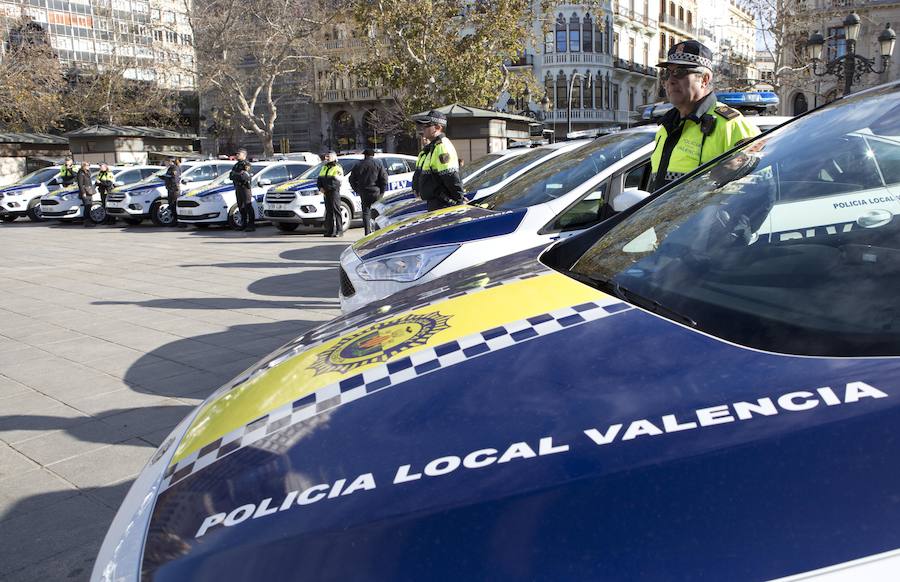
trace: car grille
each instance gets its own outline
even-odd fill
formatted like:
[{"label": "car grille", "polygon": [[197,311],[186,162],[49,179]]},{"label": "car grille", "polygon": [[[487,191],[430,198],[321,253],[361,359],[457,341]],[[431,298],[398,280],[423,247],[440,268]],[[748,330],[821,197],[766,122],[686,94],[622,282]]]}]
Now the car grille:
[{"label": "car grille", "polygon": [[343,268],[339,268],[340,286],[340,291],[342,296],[347,297],[352,297],[355,293],[355,289],[349,278]]},{"label": "car grille", "polygon": [[40,204],[43,205],[49,206],[58,205],[59,201],[51,199],[43,199],[45,200],[41,200]]},{"label": "car grille", "polygon": [[110,193],[107,197],[107,202],[121,202],[125,200],[126,195],[123,193]]},{"label": "car grille", "polygon": [[200,204],[196,201],[192,200],[178,200],[177,203],[177,207],[198,207],[199,205]]},{"label": "car grille", "polygon": [[264,214],[270,217],[283,217],[287,218],[296,217],[295,213],[291,211],[282,211],[266,210]]},{"label": "car grille", "polygon": [[296,194],[292,192],[270,192],[266,194],[265,201],[269,203],[274,203],[279,204],[290,203],[296,199]]}]

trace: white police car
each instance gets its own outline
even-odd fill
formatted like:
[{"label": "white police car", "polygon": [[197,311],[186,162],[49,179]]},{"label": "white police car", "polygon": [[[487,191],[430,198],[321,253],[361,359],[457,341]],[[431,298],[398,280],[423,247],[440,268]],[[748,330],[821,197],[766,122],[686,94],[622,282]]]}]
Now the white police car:
[{"label": "white police car", "polygon": [[59,172],[59,167],[52,166],[40,169],[25,176],[12,184],[0,188],[0,221],[11,222],[20,217],[27,216],[33,223],[42,220],[40,202],[41,196],[49,192],[48,184],[55,182]]},{"label": "white police car", "polygon": [[[322,165],[318,164],[300,179],[290,181],[270,190],[265,196],[263,205],[264,217],[274,223],[280,231],[294,231],[300,224],[320,226],[324,224],[325,209],[323,196],[317,192],[316,180]],[[340,194],[341,200],[341,216],[344,230],[349,229],[352,220],[360,215],[362,209],[360,197],[350,187],[348,179],[353,167],[364,158],[361,154],[337,156],[344,173]],[[386,193],[400,190],[410,187],[416,159],[409,155],[376,153],[375,158],[383,163],[388,174],[388,186]]]},{"label": "white police car", "polygon": [[[229,172],[222,175],[203,187],[190,189],[177,200],[177,212],[179,221],[198,226],[213,224],[227,224],[234,228],[240,228],[243,224],[236,202],[236,196]],[[289,161],[252,162],[250,171],[252,175],[251,185],[254,202],[255,216],[257,220],[263,219],[262,203],[265,193],[271,188],[292,179],[298,178],[310,170],[313,164]]]},{"label": "white police car", "polygon": [[[83,218],[83,207],[77,185],[72,185],[43,195],[40,200],[41,212],[44,219],[74,220]],[[115,186],[119,187],[134,184],[154,175],[163,169],[159,166],[139,165],[141,166],[118,166],[110,167]],[[93,197],[95,203],[91,209],[91,217],[94,222],[98,223],[105,222],[107,215],[106,210],[101,203],[101,196],[97,191]],[[99,171],[99,167],[91,169],[91,179],[95,180]]]},{"label": "white police car", "polygon": [[[460,170],[460,176],[464,186],[470,181],[487,170],[506,160],[526,153],[529,149],[523,148],[513,148],[487,154],[472,162],[466,163]],[[373,219],[377,221],[377,217],[385,213],[397,203],[416,198],[415,193],[410,189],[402,189],[385,195],[379,200],[373,204],[371,210]]]},{"label": "white police car", "polygon": [[[475,202],[487,197],[500,190],[521,175],[551,160],[588,142],[584,139],[558,142],[530,149],[523,149],[521,154],[504,158],[501,162],[464,183],[466,201]],[[375,219],[376,227],[382,228],[427,212],[427,203],[416,197],[411,197],[405,200],[394,203]]]},{"label": "white police car", "polygon": [[[156,225],[165,226],[173,224],[174,216],[168,209],[167,194],[164,183],[159,176],[152,176],[134,184],[116,188],[107,197],[106,210],[109,215],[122,219],[129,224],[138,224],[149,217]],[[214,160],[212,161],[190,161],[181,164],[181,190],[206,185],[220,175],[229,171],[235,162]]]},{"label": "white police car", "polygon": [[[660,191],[658,195],[575,237],[480,264],[414,288],[307,331],[214,392],[170,433],[136,479],[114,518],[95,562],[92,580],[232,581],[303,577],[319,580],[594,580],[870,582],[900,580],[900,346],[900,219],[895,221],[900,164],[890,138],[900,134],[900,82],[836,101],[779,128]],[[853,226],[806,237],[753,237],[779,199],[816,202],[819,185],[831,196],[859,193]]]}]

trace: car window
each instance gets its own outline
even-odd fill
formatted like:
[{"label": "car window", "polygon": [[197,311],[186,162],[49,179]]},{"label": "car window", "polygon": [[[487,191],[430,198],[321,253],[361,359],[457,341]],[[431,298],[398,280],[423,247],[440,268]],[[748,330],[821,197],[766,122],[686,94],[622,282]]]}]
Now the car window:
[{"label": "car window", "polygon": [[404,159],[396,158],[382,158],[382,162],[388,174],[393,175],[404,173],[410,171]]},{"label": "car window", "polygon": [[647,190],[651,171],[651,165],[649,161],[626,172],[623,179],[622,189],[636,189]]},{"label": "car window", "polygon": [[215,165],[215,169],[216,177],[230,172],[231,168],[235,165],[232,163],[221,163]]},{"label": "car window", "polygon": [[58,167],[49,167],[37,170],[19,180],[18,184],[27,185],[34,185],[43,183],[57,176],[60,171]]},{"label": "car window", "polygon": [[309,164],[304,164],[292,163],[287,165],[287,171],[290,179],[297,178],[301,176],[310,169],[311,165]]},{"label": "car window", "polygon": [[872,356],[900,354],[900,312],[894,292],[900,281],[900,90],[896,85],[848,97],[773,130],[653,199],[610,229],[575,264],[573,270],[608,292],[618,293],[651,310],[731,342],[765,350],[808,355]]},{"label": "car window", "polygon": [[159,172],[159,168],[141,168],[140,171],[141,179],[145,179],[149,177],[153,176]]},{"label": "car window", "polygon": [[460,177],[464,180],[469,176],[506,155],[503,151],[495,153],[488,154],[474,161],[468,162],[460,169]]},{"label": "car window", "polygon": [[341,159],[337,161],[341,166],[343,170],[344,175],[347,176],[352,170],[355,166],[361,160],[355,159]]},{"label": "car window", "polygon": [[287,168],[283,165],[277,165],[271,167],[259,177],[262,179],[270,180],[270,184],[279,184],[285,182],[289,178]]},{"label": "car window", "polygon": [[116,176],[115,181],[120,182],[124,184],[131,184],[140,180],[141,178],[141,174],[140,170],[128,170],[123,172],[122,172]]},{"label": "car window", "polygon": [[604,136],[574,150],[558,156],[524,174],[487,199],[483,206],[495,210],[504,210],[522,208],[551,201],[565,195],[611,165],[623,159],[653,141],[654,133],[646,131],[616,133]]},{"label": "car window", "polygon": [[479,175],[475,177],[465,185],[466,191],[471,192],[498,184],[537,160],[552,155],[556,150],[548,148],[536,148],[522,155],[516,156],[503,161]]},{"label": "car window", "polygon": [[598,222],[605,217],[603,212],[606,201],[605,193],[608,184],[604,182],[594,187],[574,204],[559,215],[550,226],[550,230],[559,231],[585,228]]}]

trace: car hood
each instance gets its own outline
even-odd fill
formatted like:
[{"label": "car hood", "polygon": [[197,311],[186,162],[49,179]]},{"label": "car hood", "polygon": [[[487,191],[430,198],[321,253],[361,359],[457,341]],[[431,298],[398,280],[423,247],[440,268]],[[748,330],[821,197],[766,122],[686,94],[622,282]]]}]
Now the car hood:
[{"label": "car hood", "polygon": [[438,245],[460,243],[479,239],[508,234],[516,230],[526,214],[526,209],[498,212],[472,206],[460,205],[435,211],[408,219],[379,230],[357,241],[352,248],[362,260],[409,249]]},{"label": "car hood", "polygon": [[112,191],[116,192],[141,192],[141,191],[164,187],[164,182],[160,179],[155,179],[151,181],[142,181],[129,185],[117,187]]},{"label": "car hood", "polygon": [[655,579],[682,580],[771,579],[900,547],[896,460],[900,361],[893,359],[800,358],[760,352],[729,344],[660,318],[543,267],[530,250],[423,285],[309,332],[215,393],[202,406],[178,448],[156,501],[143,554],[144,577],[153,580],[283,578],[286,572],[308,572],[316,579],[446,580],[533,579]]},{"label": "car hood", "polygon": [[303,179],[285,183],[285,184],[280,185],[273,189],[274,192],[299,192],[308,191],[317,192],[318,188],[316,179]]},{"label": "car hood", "polygon": [[0,194],[16,194],[21,193],[27,190],[32,189],[41,188],[41,184],[13,184],[8,186],[0,188]]},{"label": "car hood", "polygon": [[204,197],[235,190],[233,184],[221,184],[211,187],[207,186],[193,189],[182,195],[185,197]]},{"label": "car hood", "polygon": [[[402,200],[392,205],[385,212],[387,217],[395,219],[412,214],[418,214],[427,212],[427,203],[416,198]],[[478,192],[477,190],[472,192],[465,192],[464,196],[467,201],[472,201]]]}]

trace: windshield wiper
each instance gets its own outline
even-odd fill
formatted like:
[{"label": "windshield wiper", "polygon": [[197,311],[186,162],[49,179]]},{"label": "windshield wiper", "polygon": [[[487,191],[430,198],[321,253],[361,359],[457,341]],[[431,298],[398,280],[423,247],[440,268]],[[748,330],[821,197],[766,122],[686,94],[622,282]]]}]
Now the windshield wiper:
[{"label": "windshield wiper", "polygon": [[593,283],[603,291],[618,298],[629,302],[661,316],[678,322],[693,328],[697,327],[697,322],[688,316],[680,313],[670,308],[663,305],[655,300],[647,298],[624,287],[620,284],[605,280],[592,278]]}]

